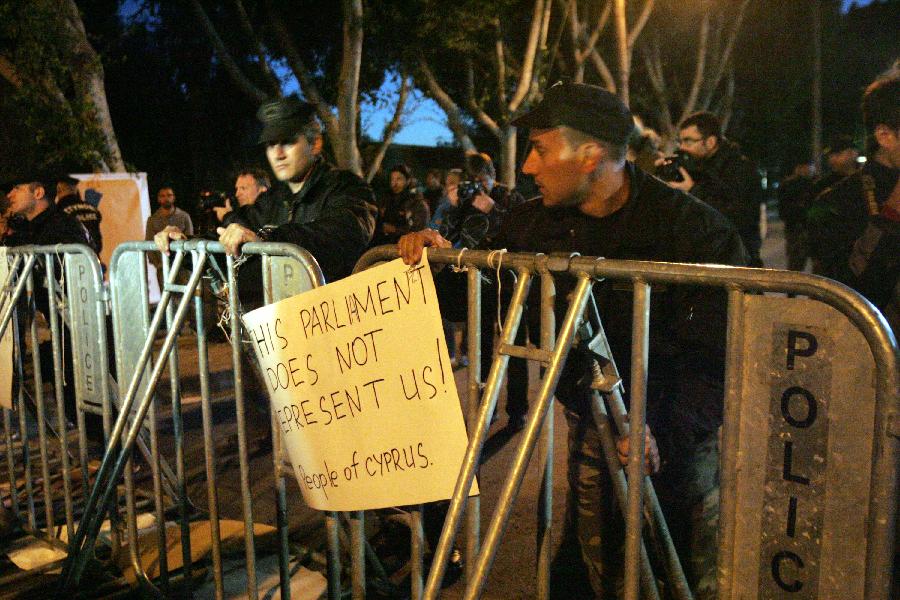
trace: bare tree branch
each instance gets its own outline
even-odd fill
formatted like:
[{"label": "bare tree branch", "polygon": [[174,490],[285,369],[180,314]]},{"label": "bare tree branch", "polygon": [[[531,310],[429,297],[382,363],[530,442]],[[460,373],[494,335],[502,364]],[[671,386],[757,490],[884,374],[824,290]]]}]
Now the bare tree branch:
[{"label": "bare tree branch", "polygon": [[540,36],[540,28],[543,20],[544,0],[535,0],[532,21],[527,44],[523,54],[523,61],[522,70],[516,90],[512,99],[506,108],[509,114],[515,113],[529,91],[532,77],[532,70],[534,66],[538,40]]},{"label": "bare tree branch", "polygon": [[638,18],[632,26],[627,39],[627,45],[629,49],[632,49],[637,39],[644,28],[649,18],[654,6],[655,0],[645,0],[645,2],[641,13]]},{"label": "bare tree branch", "polygon": [[462,111],[439,83],[431,70],[424,57],[420,54],[418,58],[419,72],[422,78],[419,83],[424,83],[430,97],[435,100],[447,116],[448,126],[465,151],[478,151],[468,134],[462,118]]},{"label": "bare tree branch", "polygon": [[260,67],[270,87],[270,91],[277,96],[281,96],[281,84],[277,77],[272,70],[259,37],[256,35],[246,11],[242,0],[233,0],[238,17],[238,20],[248,39],[252,41]]},{"label": "bare tree branch", "polygon": [[732,22],[732,26],[727,35],[725,44],[713,75],[710,79],[710,85],[708,89],[708,96],[704,103],[708,107],[712,96],[723,76],[725,69],[730,66],[731,55],[748,5],[750,0],[743,0],[737,9],[737,13]]},{"label": "bare tree branch", "polygon": [[200,22],[207,36],[225,68],[240,90],[260,104],[267,99],[267,95],[250,81],[237,64],[218,33],[214,25],[198,0],[190,0],[191,8]]},{"label": "bare tree branch", "polygon": [[495,19],[494,25],[495,31],[495,51],[497,92],[500,106],[505,108],[507,104],[506,85],[506,64],[505,51],[499,19]]},{"label": "bare tree branch", "polygon": [[470,111],[492,134],[500,138],[502,132],[499,124],[486,113],[478,104],[475,98],[474,91],[474,69],[471,59],[467,59],[466,63],[467,101],[467,106]]},{"label": "bare tree branch", "polygon": [[409,77],[405,73],[401,73],[401,84],[398,97],[393,115],[390,121],[386,124],[380,145],[367,170],[365,180],[370,183],[380,168],[387,150],[391,144],[394,136],[400,128],[404,109],[406,104],[411,86],[411,82]]},{"label": "bare tree branch", "polygon": [[683,106],[679,122],[683,121],[687,116],[694,112],[702,85],[706,74],[706,63],[708,52],[709,24],[710,17],[708,12],[704,12],[702,19],[697,51],[693,81],[690,90]]},{"label": "bare tree branch", "polygon": [[327,138],[333,143],[339,134],[339,122],[322,96],[310,72],[292,41],[289,33],[282,22],[274,13],[271,4],[267,3],[268,18],[279,45],[286,58],[291,69],[300,84],[302,93],[310,103],[315,106],[317,115],[324,125]]},{"label": "bare tree branch", "polygon": [[23,85],[23,82],[12,62],[8,60],[5,56],[0,55],[0,75],[17,89],[21,89]]}]

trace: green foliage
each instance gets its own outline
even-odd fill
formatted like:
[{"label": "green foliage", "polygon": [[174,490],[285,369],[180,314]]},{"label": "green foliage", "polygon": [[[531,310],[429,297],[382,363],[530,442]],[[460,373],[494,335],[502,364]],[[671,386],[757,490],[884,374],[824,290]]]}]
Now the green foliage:
[{"label": "green foliage", "polygon": [[77,93],[73,76],[72,40],[55,3],[43,0],[11,0],[0,5],[0,54],[14,66],[20,86],[5,84],[10,91],[15,107],[7,103],[2,114],[3,118],[14,131],[13,139],[22,146],[28,146],[27,151],[8,155],[2,168],[9,171],[60,168],[91,169],[104,159],[105,143],[93,117],[93,106]]}]

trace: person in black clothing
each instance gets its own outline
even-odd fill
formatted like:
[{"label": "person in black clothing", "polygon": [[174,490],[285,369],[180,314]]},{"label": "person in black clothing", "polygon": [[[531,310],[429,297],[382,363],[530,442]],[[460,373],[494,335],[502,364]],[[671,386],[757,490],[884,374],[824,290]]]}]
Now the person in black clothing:
[{"label": "person in black clothing", "polygon": [[102,249],[102,235],[100,229],[100,224],[102,220],[102,216],[100,212],[95,206],[83,201],[79,195],[77,186],[80,180],[68,175],[57,176],[56,185],[56,205],[58,209],[75,218],[85,227],[90,237],[90,246],[99,255]]},{"label": "person in black clothing", "polygon": [[814,164],[808,159],[796,163],[791,174],[782,181],[778,190],[778,203],[779,215],[784,223],[785,248],[787,257],[787,269],[797,271],[804,271],[809,254],[808,245],[808,234],[806,224],[806,211],[811,200],[811,192],[813,185]]},{"label": "person in black clothing", "polygon": [[425,181],[425,188],[423,192],[423,197],[429,209],[429,213],[432,218],[441,202],[446,197],[446,192],[442,183],[444,178],[443,172],[439,169],[430,169],[426,172]]},{"label": "person in black clothing", "polygon": [[410,188],[412,177],[409,167],[402,162],[393,166],[389,172],[389,191],[380,201],[378,211],[378,220],[372,246],[395,243],[401,235],[413,231],[417,231],[426,227],[430,219],[429,209],[423,197]]},{"label": "person in black clothing", "polygon": [[[14,231],[4,242],[9,246],[33,245],[50,246],[61,244],[86,244],[91,247],[89,233],[78,220],[59,209],[53,201],[53,197],[47,193],[48,185],[44,180],[36,177],[28,179],[20,179],[6,196],[9,203],[9,213],[15,218]],[[76,422],[76,400],[72,361],[71,336],[63,335],[64,376],[65,380],[63,392],[66,416],[72,423]],[[35,281],[34,301],[36,309],[44,314],[49,323],[49,298],[43,279],[46,275],[46,268],[40,263],[34,267]],[[85,413],[86,432],[90,440],[103,443],[102,418],[93,413]],[[53,381],[50,344],[41,344],[41,355],[42,369],[47,371],[45,380]],[[56,269],[56,278],[62,277],[61,268]],[[26,315],[24,309],[19,315]],[[24,327],[20,331],[24,336]]]},{"label": "person in black clothing", "polygon": [[700,112],[688,116],[679,126],[679,150],[690,157],[689,166],[679,168],[683,180],[666,182],[669,186],[689,193],[721,212],[736,227],[751,258],[751,266],[762,266],[760,251],[762,242],[760,228],[761,206],[764,202],[760,176],[753,162],[741,153],[737,144],[725,138],[720,119],[711,113]]},{"label": "person in black clothing", "polygon": [[[239,255],[242,243],[265,241],[293,243],[308,250],[318,262],[328,282],[348,276],[373,237],[376,211],[372,192],[367,183],[350,171],[338,169],[328,164],[322,155],[323,141],[320,124],[316,121],[314,107],[293,96],[262,104],[257,114],[264,127],[258,142],[266,145],[266,154],[276,179],[285,185],[277,185],[259,197],[254,204],[239,207],[224,217],[225,226],[217,229],[219,240],[230,255]],[[167,228],[155,236],[156,245],[167,253],[169,240],[185,238],[177,228]]]},{"label": "person in black clothing", "polygon": [[[584,255],[626,259],[744,265],[748,258],[736,229],[717,210],[678,190],[674,190],[625,161],[626,144],[634,128],[631,113],[613,94],[587,84],[558,84],[550,88],[537,108],[512,122],[518,127],[529,127],[532,146],[522,170],[533,177],[542,195],[511,210],[492,246],[526,252],[579,252]],[[717,430],[722,421],[726,306],[724,292],[674,285],[655,291],[652,297],[647,419],[657,438],[664,465],[656,479],[657,491],[681,553],[698,598],[715,598],[715,526],[718,511]],[[621,519],[613,516],[613,493],[590,409],[589,356],[574,348],[569,354],[555,394],[564,405],[569,428],[569,498],[564,539],[555,562],[551,590],[566,597],[603,596],[614,588],[616,540],[613,533]],[[594,293],[611,347],[627,383],[631,348],[631,294],[608,280],[595,282]],[[450,243],[432,229],[402,237],[397,246],[406,264],[417,263],[425,246],[450,247]],[[533,288],[525,311],[531,331],[540,331],[538,289]],[[561,319],[573,280],[560,278],[557,283],[557,316]],[[571,590],[577,575],[571,572],[574,564],[584,561],[590,589]],[[485,292],[483,301],[495,296],[494,292]]]},{"label": "person in black clothing", "polygon": [[863,96],[863,114],[869,141],[870,154],[865,166],[823,192],[816,200],[810,212],[811,225],[821,243],[818,248],[823,274],[851,286],[871,300],[885,314],[895,331],[900,327],[900,71],[896,70],[872,82]]}]

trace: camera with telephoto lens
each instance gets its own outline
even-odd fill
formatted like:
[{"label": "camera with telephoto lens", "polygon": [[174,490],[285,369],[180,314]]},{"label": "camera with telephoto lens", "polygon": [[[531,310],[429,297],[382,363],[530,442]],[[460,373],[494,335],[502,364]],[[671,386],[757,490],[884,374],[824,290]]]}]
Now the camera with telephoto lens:
[{"label": "camera with telephoto lens", "polygon": [[679,182],[685,180],[679,169],[682,167],[689,172],[691,168],[691,157],[686,153],[682,152],[678,152],[673,155],[664,157],[664,163],[656,168],[655,175],[659,178],[665,181]]},{"label": "camera with telephoto lens", "polygon": [[204,190],[199,193],[200,206],[203,211],[210,211],[216,207],[222,207],[226,206],[226,201],[231,201],[232,206],[236,206],[237,204],[232,194],[225,192],[210,190]]},{"label": "camera with telephoto lens", "polygon": [[481,193],[484,189],[481,183],[476,181],[463,181],[458,184],[457,192],[458,200],[458,206],[461,208],[467,208],[471,206],[475,197]]}]

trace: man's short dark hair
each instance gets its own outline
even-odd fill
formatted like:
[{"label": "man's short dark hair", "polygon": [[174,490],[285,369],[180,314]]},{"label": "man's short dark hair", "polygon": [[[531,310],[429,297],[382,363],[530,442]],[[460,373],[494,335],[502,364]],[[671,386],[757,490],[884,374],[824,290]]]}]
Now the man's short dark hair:
[{"label": "man's short dark hair", "polygon": [[878,125],[885,125],[895,131],[900,130],[900,69],[895,68],[878,78],[868,86],[863,96],[862,107],[864,121],[868,134],[872,135]]},{"label": "man's short dark hair", "polygon": [[719,118],[712,113],[704,111],[691,114],[679,124],[679,130],[683,130],[692,126],[696,127],[704,139],[711,136],[717,137],[719,139],[723,138],[722,124]]},{"label": "man's short dark hair", "polygon": [[269,177],[263,169],[256,167],[249,167],[243,169],[238,172],[235,178],[245,176],[251,176],[255,181],[257,186],[262,187],[270,188],[271,186]]},{"label": "man's short dark hair", "polygon": [[412,178],[412,173],[410,168],[404,163],[398,163],[393,165],[388,172],[389,176],[392,173],[396,172],[400,173],[408,180]]},{"label": "man's short dark hair", "polygon": [[465,163],[467,173],[472,177],[478,177],[484,175],[494,179],[496,178],[496,170],[494,164],[489,155],[485,153],[475,153],[466,156]]}]

